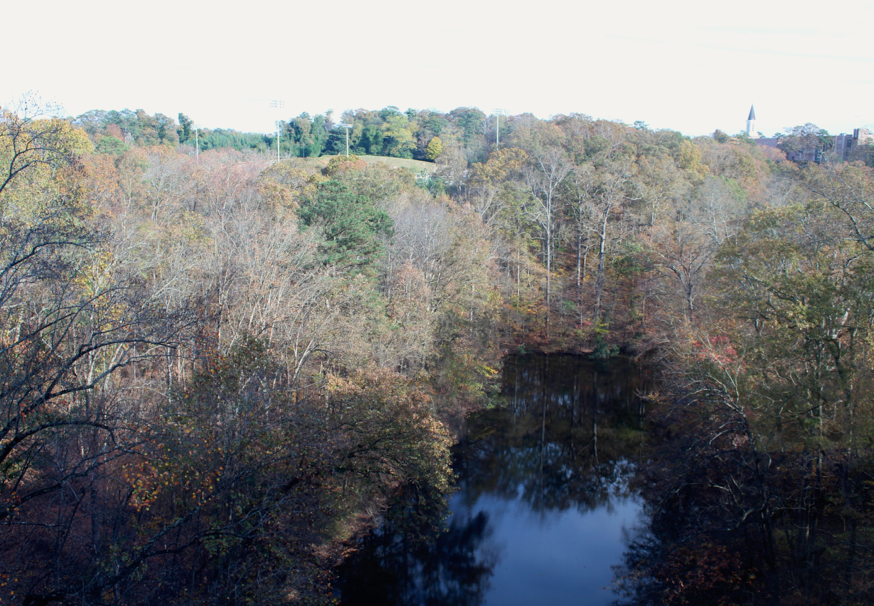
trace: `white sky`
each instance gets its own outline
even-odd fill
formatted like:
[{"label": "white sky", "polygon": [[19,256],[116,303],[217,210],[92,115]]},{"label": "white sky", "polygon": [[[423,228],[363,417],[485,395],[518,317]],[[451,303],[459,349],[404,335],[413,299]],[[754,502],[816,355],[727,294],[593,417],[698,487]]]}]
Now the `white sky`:
[{"label": "white sky", "polygon": [[[443,0],[431,3],[402,0],[311,2],[149,0],[145,2],[45,0],[36,4],[15,0],[0,11],[4,66],[0,76],[0,104],[7,105],[27,90],[61,104],[68,116],[94,109],[141,109],[174,117],[181,111],[203,126],[267,132],[276,119],[356,108],[379,109],[387,106],[448,111],[460,106],[475,106],[488,113],[504,107],[512,114],[530,112],[542,118],[571,111],[631,123],[641,119],[653,128],[669,128],[690,135],[710,134],[717,128],[733,134],[742,130],[751,104],[756,104],[757,129],[770,136],[786,127],[812,122],[834,134],[874,123],[874,48],[870,34],[874,20],[874,0],[744,0],[714,3],[686,0],[610,0],[576,3],[566,0],[541,0],[517,3],[476,0]],[[268,107],[271,99],[284,99],[286,110],[280,117]]]}]

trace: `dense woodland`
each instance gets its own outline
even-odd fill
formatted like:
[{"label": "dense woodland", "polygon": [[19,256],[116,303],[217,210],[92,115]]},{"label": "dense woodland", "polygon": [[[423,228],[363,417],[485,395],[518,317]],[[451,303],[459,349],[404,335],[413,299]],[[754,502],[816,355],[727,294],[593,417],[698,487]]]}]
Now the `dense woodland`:
[{"label": "dense woodland", "polygon": [[[460,417],[489,401],[502,354],[512,350],[573,351],[606,358],[621,351],[654,359],[663,373],[660,392],[649,395],[661,440],[641,475],[654,524],[629,552],[621,583],[631,603],[721,604],[867,603],[874,580],[872,409],[874,354],[874,173],[862,163],[795,164],[744,136],[698,137],[570,115],[490,117],[467,107],[449,113],[354,110],[343,115],[354,154],[415,158],[436,163],[433,177],[345,155],[345,131],[328,116],[300,116],[281,126],[282,161],[271,138],[228,131],[194,132],[192,121],[136,112],[93,112],[71,119],[54,118],[30,99],[0,115],[0,595],[5,602],[26,604],[332,603],[330,566],[340,547],[400,482],[446,489],[451,483],[448,448]],[[324,169],[294,158],[337,153]],[[787,146],[809,130],[786,133]]]}]

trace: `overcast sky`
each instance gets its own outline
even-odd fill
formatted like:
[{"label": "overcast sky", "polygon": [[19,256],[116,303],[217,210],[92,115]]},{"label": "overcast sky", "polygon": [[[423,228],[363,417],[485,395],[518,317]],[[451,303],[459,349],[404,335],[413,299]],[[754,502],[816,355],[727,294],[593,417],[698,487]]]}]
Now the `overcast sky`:
[{"label": "overcast sky", "polygon": [[[184,0],[151,0],[144,2],[46,0],[35,5],[19,1],[2,9],[4,65],[0,80],[0,104],[7,105],[28,90],[63,106],[67,116],[95,109],[141,109],[174,117],[181,111],[203,126],[265,132],[272,130],[275,119],[357,108],[378,109],[388,106],[449,111],[460,106],[477,106],[488,114],[501,107],[513,114],[530,112],[542,118],[572,112],[629,123],[636,121],[693,135],[742,131],[751,104],[755,104],[758,130],[769,136],[785,128],[811,121],[834,134],[874,123],[874,48],[869,33],[874,23],[874,1],[812,2],[808,0],[735,0],[714,6],[697,0],[616,0],[573,4],[557,0],[513,3],[475,0],[445,0],[430,3],[397,0],[313,2],[188,2]],[[286,102],[281,117],[268,107],[273,98]]]}]

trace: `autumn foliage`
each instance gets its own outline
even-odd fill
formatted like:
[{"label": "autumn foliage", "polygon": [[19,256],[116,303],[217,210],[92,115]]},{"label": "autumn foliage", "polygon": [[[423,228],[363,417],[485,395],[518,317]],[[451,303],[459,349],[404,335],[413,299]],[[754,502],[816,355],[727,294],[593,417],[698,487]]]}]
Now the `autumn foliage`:
[{"label": "autumn foliage", "polygon": [[[450,489],[450,426],[489,397],[503,351],[532,349],[657,355],[665,376],[655,418],[667,440],[654,459],[668,474],[641,469],[653,509],[652,542],[632,548],[625,575],[631,594],[674,604],[767,603],[862,603],[872,588],[871,436],[874,227],[871,169],[837,163],[798,167],[742,138],[688,137],[571,114],[542,121],[525,114],[502,121],[500,145],[491,142],[495,123],[478,110],[349,112],[352,151],[432,159],[436,171],[421,175],[356,158],[335,157],[326,166],[258,153],[258,145],[190,147],[191,122],[136,112],[88,113],[71,123],[48,115],[31,101],[0,116],[0,602],[50,604],[330,603],[330,556],[360,518],[402,483]],[[324,117],[300,116],[283,125],[295,155],[312,156],[341,144]]]}]

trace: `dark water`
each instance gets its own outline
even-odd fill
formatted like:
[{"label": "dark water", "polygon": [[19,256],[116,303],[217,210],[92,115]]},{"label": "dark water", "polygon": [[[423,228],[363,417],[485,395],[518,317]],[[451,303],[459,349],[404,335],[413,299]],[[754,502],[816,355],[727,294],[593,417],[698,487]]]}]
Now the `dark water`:
[{"label": "dark water", "polygon": [[340,569],[341,604],[354,605],[460,605],[609,604],[617,598],[611,588],[614,570],[640,518],[641,502],[626,486],[643,447],[642,404],[637,394],[647,391],[647,372],[624,359],[600,363],[573,356],[515,356],[505,361],[501,405],[468,417],[465,435],[452,454],[458,489],[449,499],[424,488],[407,487],[386,515],[383,525],[363,539],[362,546]]}]

